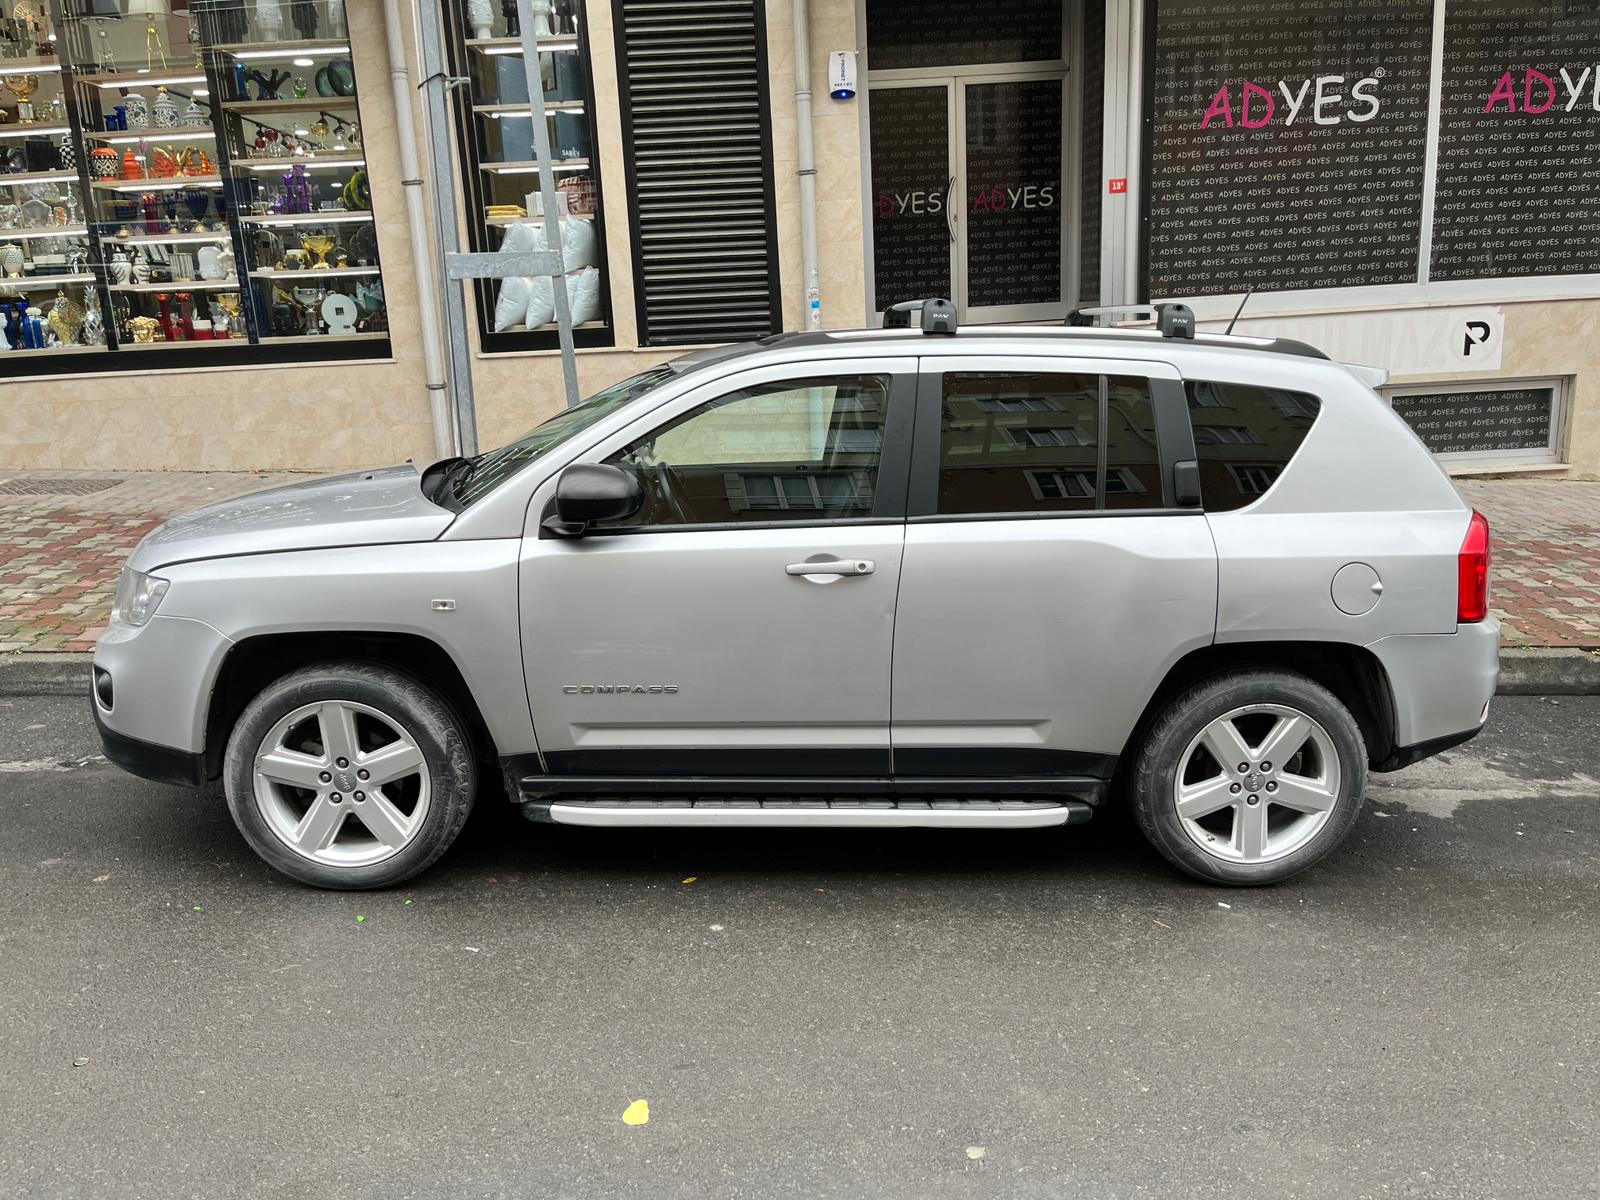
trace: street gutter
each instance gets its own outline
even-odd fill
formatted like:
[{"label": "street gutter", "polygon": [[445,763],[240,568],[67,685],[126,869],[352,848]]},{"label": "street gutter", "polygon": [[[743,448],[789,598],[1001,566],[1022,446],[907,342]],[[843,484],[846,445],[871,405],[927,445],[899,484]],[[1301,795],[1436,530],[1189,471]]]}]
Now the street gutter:
[{"label": "street gutter", "polygon": [[[1501,654],[1497,695],[1600,695],[1600,652],[1575,648],[1504,649]],[[22,652],[0,657],[0,697],[88,695],[90,653]]]}]

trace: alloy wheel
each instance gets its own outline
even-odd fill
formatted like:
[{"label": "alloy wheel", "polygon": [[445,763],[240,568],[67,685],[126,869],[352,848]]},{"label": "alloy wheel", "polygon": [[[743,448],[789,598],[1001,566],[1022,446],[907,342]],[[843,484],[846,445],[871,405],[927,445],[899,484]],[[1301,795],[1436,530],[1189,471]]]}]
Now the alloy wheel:
[{"label": "alloy wheel", "polygon": [[255,754],[253,776],[255,804],[271,831],[296,854],[327,867],[365,867],[395,856],[416,837],[428,813],[431,789],[427,761],[415,738],[394,718],[367,704],[331,699],[300,706],[279,720],[261,741]]},{"label": "alloy wheel", "polygon": [[1252,864],[1281,859],[1306,845],[1326,824],[1340,798],[1341,767],[1330,735],[1314,718],[1295,708],[1277,704],[1254,704],[1231,710],[1208,723],[1187,745],[1176,773],[1173,801],[1184,833],[1205,853],[1226,862]]}]

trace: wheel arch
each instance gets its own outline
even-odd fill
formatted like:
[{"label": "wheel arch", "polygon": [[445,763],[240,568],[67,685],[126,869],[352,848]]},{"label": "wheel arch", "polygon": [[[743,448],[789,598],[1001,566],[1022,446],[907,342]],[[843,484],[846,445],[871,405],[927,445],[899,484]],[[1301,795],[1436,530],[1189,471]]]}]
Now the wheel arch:
[{"label": "wheel arch", "polygon": [[1148,700],[1119,757],[1118,776],[1122,775],[1153,721],[1174,695],[1208,679],[1239,670],[1261,669],[1294,671],[1328,688],[1352,714],[1365,742],[1370,769],[1380,770],[1395,750],[1397,720],[1391,682],[1379,658],[1366,648],[1348,643],[1299,641],[1217,642],[1190,652],[1174,663]]},{"label": "wheel arch", "polygon": [[219,778],[229,735],[248,702],[275,679],[315,663],[357,659],[370,661],[408,673],[438,691],[455,709],[473,739],[474,754],[482,761],[492,762],[496,754],[495,742],[461,669],[446,648],[424,635],[378,630],[305,631],[258,634],[233,643],[220,665],[207,706],[204,753],[206,779]]}]

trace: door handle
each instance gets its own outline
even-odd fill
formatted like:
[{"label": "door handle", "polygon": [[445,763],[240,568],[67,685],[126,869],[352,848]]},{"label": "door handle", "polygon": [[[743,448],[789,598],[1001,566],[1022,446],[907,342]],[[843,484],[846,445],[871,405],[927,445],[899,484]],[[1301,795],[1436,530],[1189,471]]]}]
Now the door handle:
[{"label": "door handle", "polygon": [[956,178],[953,174],[949,180],[945,197],[945,207],[950,240],[953,244],[959,239],[955,222],[953,206]]},{"label": "door handle", "polygon": [[833,559],[788,564],[784,570],[788,576],[826,575],[843,576],[862,576],[872,574],[875,570],[875,563],[871,560],[844,560]]}]

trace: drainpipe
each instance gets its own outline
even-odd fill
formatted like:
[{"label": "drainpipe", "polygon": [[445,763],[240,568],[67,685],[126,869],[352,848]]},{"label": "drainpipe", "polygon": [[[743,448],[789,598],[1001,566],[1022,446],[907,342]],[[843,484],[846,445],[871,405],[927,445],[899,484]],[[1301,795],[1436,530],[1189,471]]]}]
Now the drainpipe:
[{"label": "drainpipe", "polygon": [[383,13],[402,174],[425,367],[426,387],[430,405],[436,452],[441,458],[453,454],[454,443],[440,323],[438,295],[432,268],[433,254],[429,238],[422,189],[423,181],[417,152],[412,90],[407,67],[400,0],[383,0]]},{"label": "drainpipe", "polygon": [[793,38],[797,147],[797,172],[800,194],[799,215],[801,230],[802,274],[806,284],[806,329],[813,330],[821,329],[821,309],[816,226],[816,172],[814,160],[808,0],[793,0]]}]

